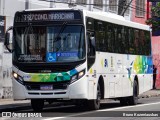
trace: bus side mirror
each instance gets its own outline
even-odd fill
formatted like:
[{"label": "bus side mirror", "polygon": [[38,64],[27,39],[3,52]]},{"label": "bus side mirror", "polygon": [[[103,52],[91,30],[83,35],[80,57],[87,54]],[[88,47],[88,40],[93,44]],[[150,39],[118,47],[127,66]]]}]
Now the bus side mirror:
[{"label": "bus side mirror", "polygon": [[6,31],[4,44],[8,51],[11,52],[12,52],[12,44],[10,43],[11,37],[11,32],[13,31],[13,27],[11,27],[13,26],[9,27]]},{"label": "bus side mirror", "polygon": [[5,39],[5,43],[3,44],[8,45],[9,45],[10,35],[10,33],[6,33]]}]

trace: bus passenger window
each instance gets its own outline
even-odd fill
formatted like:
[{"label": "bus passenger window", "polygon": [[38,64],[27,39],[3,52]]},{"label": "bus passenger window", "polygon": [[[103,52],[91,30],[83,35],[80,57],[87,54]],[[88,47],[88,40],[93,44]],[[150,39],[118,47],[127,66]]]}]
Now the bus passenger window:
[{"label": "bus passenger window", "polygon": [[150,40],[151,40],[150,36],[150,32],[149,31],[145,31],[145,41],[146,39],[145,48],[146,46],[145,53],[146,55],[150,55],[151,53],[151,47]]},{"label": "bus passenger window", "polygon": [[134,41],[134,45],[136,52],[137,55],[140,51],[139,50],[139,30],[134,30],[134,34],[135,38]]},{"label": "bus passenger window", "polygon": [[145,46],[146,42],[144,32],[142,29],[140,32],[140,37],[139,41],[140,47],[140,54],[145,55],[145,50],[146,52]]},{"label": "bus passenger window", "polygon": [[129,50],[129,32],[127,27],[124,27],[124,37],[123,41],[125,46],[125,54],[128,54],[129,53],[128,48]]},{"label": "bus passenger window", "polygon": [[118,28],[115,30],[116,36],[116,52],[118,53],[122,53],[122,52],[124,48],[122,41],[122,27],[120,26],[115,26]]},{"label": "bus passenger window", "polygon": [[134,40],[134,32],[132,28],[130,28],[128,29],[129,35],[129,54],[135,54]]},{"label": "bus passenger window", "polygon": [[108,38],[108,51],[110,52],[114,52],[115,51],[114,48],[115,36],[113,26],[114,25],[110,24],[108,26],[108,30],[107,34]]}]

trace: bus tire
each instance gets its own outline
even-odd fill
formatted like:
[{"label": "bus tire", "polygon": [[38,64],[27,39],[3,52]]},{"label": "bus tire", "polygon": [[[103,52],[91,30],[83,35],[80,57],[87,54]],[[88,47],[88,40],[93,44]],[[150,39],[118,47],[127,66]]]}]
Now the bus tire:
[{"label": "bus tire", "polygon": [[88,101],[88,105],[89,109],[94,110],[98,110],[100,107],[101,93],[100,86],[98,82],[97,89],[97,94],[96,99],[92,100],[90,100]]},{"label": "bus tire", "polygon": [[129,102],[128,100],[129,104],[130,105],[136,105],[138,102],[138,92],[139,88],[138,90],[138,84],[136,80],[134,80],[133,89],[133,96],[129,97]]},{"label": "bus tire", "polygon": [[44,100],[40,99],[31,99],[31,105],[33,110],[37,112],[42,111],[44,106]]}]

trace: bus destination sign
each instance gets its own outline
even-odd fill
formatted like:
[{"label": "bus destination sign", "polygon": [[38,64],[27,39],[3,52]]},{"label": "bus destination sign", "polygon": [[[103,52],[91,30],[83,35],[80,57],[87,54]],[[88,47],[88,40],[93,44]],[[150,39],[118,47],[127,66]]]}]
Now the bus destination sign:
[{"label": "bus destination sign", "polygon": [[62,11],[64,12],[44,12],[46,13],[42,12],[22,12],[17,14],[15,18],[15,22],[33,22],[48,21],[57,21],[72,20],[81,20],[81,16],[79,12],[74,12],[70,11],[68,12]]}]

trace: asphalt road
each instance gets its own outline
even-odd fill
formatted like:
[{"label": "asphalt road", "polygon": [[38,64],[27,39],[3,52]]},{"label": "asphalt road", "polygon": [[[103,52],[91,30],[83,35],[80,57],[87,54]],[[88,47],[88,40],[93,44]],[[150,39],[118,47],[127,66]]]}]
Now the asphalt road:
[{"label": "asphalt road", "polygon": [[[138,105],[134,106],[121,106],[119,102],[120,101],[109,101],[106,103],[102,103],[101,106],[100,110],[94,111],[88,111],[82,108],[81,110],[73,105],[50,107],[44,108],[43,112],[41,113],[40,114],[44,117],[40,118],[34,118],[34,120],[36,119],[39,120],[54,120],[58,119],[63,120],[82,120],[82,116],[83,118],[83,120],[87,119],[88,120],[110,120],[138,120],[156,120],[160,119],[160,97],[152,97],[148,98],[143,98],[139,99]],[[34,111],[31,109],[25,109],[27,110],[22,110],[19,111],[17,110],[13,112],[23,113],[21,114],[27,113],[31,113]]]}]

